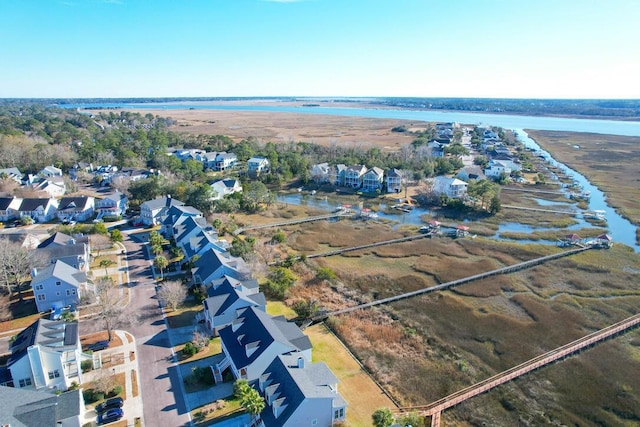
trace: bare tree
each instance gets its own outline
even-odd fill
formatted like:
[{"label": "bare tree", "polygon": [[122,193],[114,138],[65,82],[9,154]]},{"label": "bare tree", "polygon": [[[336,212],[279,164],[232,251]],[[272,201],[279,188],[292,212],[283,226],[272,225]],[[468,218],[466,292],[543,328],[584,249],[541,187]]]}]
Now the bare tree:
[{"label": "bare tree", "polygon": [[162,284],[162,286],[158,292],[158,297],[167,305],[173,310],[175,310],[183,303],[186,298],[187,294],[187,289],[181,282],[177,281],[167,281]]},{"label": "bare tree", "polygon": [[111,373],[108,369],[104,369],[99,370],[93,381],[94,389],[97,392],[102,393],[106,395],[110,393],[118,384],[115,375]]},{"label": "bare tree", "polygon": [[12,318],[12,314],[10,308],[10,299],[8,295],[3,293],[0,293],[0,322],[3,322]]},{"label": "bare tree", "polygon": [[22,301],[22,288],[23,284],[29,281],[29,274],[32,268],[45,265],[40,253],[23,248],[19,243],[13,242],[6,238],[0,238],[0,282],[6,289],[10,296],[17,291]]},{"label": "bare tree", "polygon": [[204,333],[199,330],[196,330],[193,335],[192,339],[192,343],[199,349],[201,350],[205,348],[210,344],[211,338],[209,335]]},{"label": "bare tree", "polygon": [[105,327],[108,334],[108,340],[112,341],[112,331],[118,327],[130,324],[133,320],[130,316],[126,314],[124,309],[126,304],[125,298],[118,286],[114,284],[112,280],[108,277],[98,278],[95,285],[97,300],[97,304],[100,309],[99,318],[105,321]]},{"label": "bare tree", "polygon": [[122,193],[127,194],[131,183],[130,178],[122,176],[116,176],[116,177],[112,179],[111,184],[112,187]]},{"label": "bare tree", "polygon": [[90,241],[92,249],[96,251],[99,258],[100,252],[102,250],[108,249],[112,247],[112,243],[108,235],[94,234],[90,236]]}]

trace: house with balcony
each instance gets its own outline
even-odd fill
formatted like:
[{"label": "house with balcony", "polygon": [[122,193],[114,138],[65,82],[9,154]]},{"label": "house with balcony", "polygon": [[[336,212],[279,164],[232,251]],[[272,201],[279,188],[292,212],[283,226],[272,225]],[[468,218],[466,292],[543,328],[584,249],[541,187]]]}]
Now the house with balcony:
[{"label": "house with balcony", "polygon": [[250,382],[257,380],[277,356],[292,353],[298,354],[311,363],[312,346],[309,339],[295,323],[289,322],[283,316],[273,317],[257,308],[249,307],[238,311],[236,319],[229,325],[219,330],[224,359],[213,367],[214,378],[217,383],[222,381],[222,373],[229,368],[235,379],[245,379]]},{"label": "house with balcony", "polygon": [[324,163],[314,164],[311,169],[311,179],[316,183],[320,185],[328,183],[333,183],[331,180],[331,176],[330,172],[332,167],[328,163]]},{"label": "house with balcony", "polygon": [[258,291],[258,286],[257,281],[253,280],[241,281],[225,275],[222,279],[214,281],[207,289],[207,298],[203,301],[204,309],[203,313],[205,322],[208,328],[214,336],[218,335],[220,329],[229,325],[237,318],[239,312],[248,307],[254,307],[262,311],[266,310],[266,300],[264,294]]},{"label": "house with balcony", "polygon": [[346,168],[344,176],[344,187],[355,189],[361,188],[363,184],[363,175],[367,172],[367,168],[363,165],[357,165],[353,166],[350,166]]},{"label": "house with balcony", "polygon": [[503,175],[510,176],[512,170],[506,161],[492,159],[487,166],[484,171],[484,176],[496,179]]},{"label": "house with balcony", "polygon": [[456,198],[461,199],[467,197],[467,183],[457,178],[441,176],[439,176],[432,179],[433,189],[434,192],[439,195],[445,195],[450,198]]},{"label": "house with balcony", "polygon": [[365,172],[362,176],[362,190],[366,192],[374,192],[382,189],[382,186],[384,178],[384,172],[381,168],[373,167]]},{"label": "house with balcony", "polygon": [[264,157],[251,157],[247,162],[247,171],[250,176],[256,176],[269,170],[270,163],[268,159]]},{"label": "house with balcony", "polygon": [[338,423],[344,422],[346,418],[347,403],[338,391],[338,379],[324,362],[312,363],[299,353],[295,352],[289,354],[277,356],[260,376],[254,385],[264,399],[266,404],[259,416],[259,426],[270,426],[292,427],[305,426],[330,427]]},{"label": "house with balcony", "polygon": [[48,312],[55,308],[70,306],[77,306],[80,302],[82,291],[86,289],[87,281],[87,277],[85,272],[73,267],[62,261],[58,260],[53,264],[41,269],[33,269],[31,274],[32,278],[31,285],[38,312]]},{"label": "house with balcony", "polygon": [[216,154],[214,159],[212,169],[215,171],[225,171],[234,168],[238,160],[237,156],[234,153],[220,152]]},{"label": "house with balcony", "polygon": [[347,170],[347,166],[343,164],[338,164],[330,167],[329,170],[329,182],[336,186],[345,186],[345,175]]},{"label": "house with balcony", "polygon": [[126,195],[117,190],[106,195],[101,199],[95,200],[95,209],[97,213],[97,219],[101,219],[105,217],[120,217],[124,216],[128,208],[128,200]]},{"label": "house with balcony", "polygon": [[403,187],[404,177],[403,172],[395,168],[391,168],[393,169],[388,170],[385,177],[385,181],[387,190],[387,193],[400,193]]},{"label": "house with balcony", "polygon": [[15,340],[11,343],[10,348],[11,355],[7,362],[7,368],[11,375],[13,387],[41,390],[60,391],[66,391],[74,381],[78,384],[82,383],[82,373],[80,368],[81,348],[77,322],[54,321],[45,319],[39,319],[17,335]]}]

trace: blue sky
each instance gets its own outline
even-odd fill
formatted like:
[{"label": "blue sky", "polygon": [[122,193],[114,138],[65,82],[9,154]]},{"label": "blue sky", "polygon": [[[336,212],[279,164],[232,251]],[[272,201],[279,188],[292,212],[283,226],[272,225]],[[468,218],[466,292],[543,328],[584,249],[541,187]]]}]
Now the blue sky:
[{"label": "blue sky", "polygon": [[148,97],[177,96],[355,96],[598,98],[640,98],[640,0],[180,0],[0,0],[0,97]]}]

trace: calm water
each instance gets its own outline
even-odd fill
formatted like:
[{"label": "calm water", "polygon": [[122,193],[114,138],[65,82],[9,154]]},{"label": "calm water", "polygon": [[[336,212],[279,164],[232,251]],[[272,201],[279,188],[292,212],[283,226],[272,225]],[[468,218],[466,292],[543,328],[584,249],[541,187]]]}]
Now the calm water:
[{"label": "calm water", "polygon": [[[618,214],[606,203],[605,195],[582,175],[553,159],[550,154],[544,151],[522,129],[570,131],[632,136],[640,136],[640,122],[524,116],[489,114],[465,112],[424,111],[386,109],[317,107],[258,105],[243,106],[239,105],[219,105],[203,102],[175,102],[173,103],[102,103],[98,106],[109,108],[142,109],[202,109],[316,114],[410,120],[436,122],[457,122],[466,124],[491,125],[516,130],[521,141],[527,146],[541,152],[552,163],[568,174],[573,175],[584,189],[591,192],[590,210],[605,209],[608,222],[608,229],[615,242],[621,242],[634,248],[636,252],[640,251],[640,246],[635,243],[636,227]],[[402,223],[420,223],[420,216],[428,211],[416,211],[399,215],[391,215],[389,219],[393,219]],[[319,203],[312,198],[305,202],[303,196],[295,194],[289,202],[294,203],[294,198],[299,199],[298,203]],[[70,108],[96,107],[97,104],[70,104],[63,107]],[[325,207],[316,206],[325,209],[333,209],[336,205],[329,205],[328,200]],[[382,207],[379,213],[380,217],[386,217]],[[504,227],[499,231],[517,231]]]},{"label": "calm water", "polygon": [[455,122],[467,124],[489,125],[498,126],[508,129],[526,129],[583,132],[632,136],[640,136],[640,122],[562,118],[474,113],[468,112],[426,111],[387,109],[330,107],[317,107],[258,105],[216,105],[204,102],[198,103],[179,103],[111,103],[89,104],[75,104],[63,105],[67,108],[97,107],[135,109],[201,109],[247,111],[256,111],[331,115],[427,121],[432,122]]}]

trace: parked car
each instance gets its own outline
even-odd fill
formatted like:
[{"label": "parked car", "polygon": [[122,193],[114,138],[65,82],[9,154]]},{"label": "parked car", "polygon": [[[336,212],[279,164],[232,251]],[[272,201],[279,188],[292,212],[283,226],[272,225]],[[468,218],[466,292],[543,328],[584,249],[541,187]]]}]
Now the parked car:
[{"label": "parked car", "polygon": [[97,420],[98,425],[110,423],[118,420],[122,418],[124,414],[122,408],[112,408],[103,413],[99,414]]},{"label": "parked car", "polygon": [[103,350],[109,347],[109,341],[107,340],[102,340],[104,341],[99,341],[92,344],[88,346],[88,349],[92,351],[98,351]]},{"label": "parked car", "polygon": [[124,403],[123,399],[119,397],[115,397],[104,401],[104,402],[100,404],[95,407],[96,412],[101,413],[110,409],[118,408],[122,407]]}]

